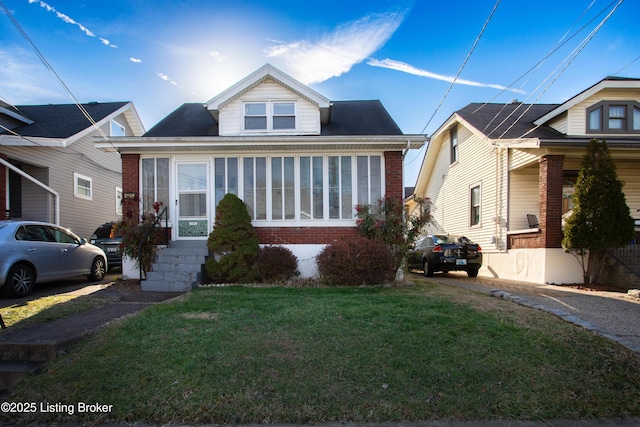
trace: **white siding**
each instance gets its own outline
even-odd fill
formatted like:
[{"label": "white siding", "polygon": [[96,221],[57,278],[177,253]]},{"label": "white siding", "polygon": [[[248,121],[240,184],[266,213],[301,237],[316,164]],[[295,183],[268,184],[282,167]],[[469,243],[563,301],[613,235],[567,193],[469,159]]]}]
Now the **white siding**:
[{"label": "white siding", "polygon": [[[433,205],[432,215],[437,227],[450,234],[462,234],[481,244],[484,250],[500,249],[505,244],[506,234],[506,150],[497,150],[480,140],[464,127],[458,126],[459,161],[450,166],[449,139],[449,132],[444,132],[435,143],[440,143],[440,148],[426,195],[431,198]],[[481,220],[478,226],[470,226],[470,189],[477,184],[481,185]]]},{"label": "white siding", "polygon": [[245,93],[240,97],[221,108],[219,114],[219,135],[224,136],[247,134],[255,134],[255,132],[243,132],[243,102],[252,101],[260,101],[275,100],[279,101],[288,100],[296,102],[296,110],[297,130],[290,132],[278,132],[278,133],[301,134],[320,134],[320,115],[319,108],[310,102],[272,80],[267,80],[256,87]]},{"label": "white siding", "polygon": [[540,208],[539,203],[539,168],[537,164],[534,166],[524,168],[510,174],[509,183],[509,231],[520,230],[529,228],[526,215],[533,214],[540,218],[539,215]]}]

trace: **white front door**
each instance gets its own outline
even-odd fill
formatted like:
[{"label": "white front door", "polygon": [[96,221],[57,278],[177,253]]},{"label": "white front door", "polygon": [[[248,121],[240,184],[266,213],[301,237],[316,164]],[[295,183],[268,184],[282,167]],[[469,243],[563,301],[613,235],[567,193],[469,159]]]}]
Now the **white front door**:
[{"label": "white front door", "polygon": [[197,239],[206,238],[210,232],[208,209],[208,197],[209,167],[208,163],[186,162],[176,163],[177,187],[177,239]]}]

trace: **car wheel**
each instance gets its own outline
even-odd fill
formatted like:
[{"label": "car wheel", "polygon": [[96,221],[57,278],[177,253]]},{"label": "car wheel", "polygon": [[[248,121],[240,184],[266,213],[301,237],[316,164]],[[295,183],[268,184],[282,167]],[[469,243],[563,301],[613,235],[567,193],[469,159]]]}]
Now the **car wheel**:
[{"label": "car wheel", "polygon": [[93,260],[91,268],[91,272],[88,277],[90,281],[99,281],[103,279],[106,273],[106,265],[105,261],[102,257],[98,256]]},{"label": "car wheel", "polygon": [[24,297],[30,294],[34,288],[36,276],[31,267],[26,264],[17,264],[11,268],[7,276],[5,284],[2,289],[3,294],[9,297],[17,298]]},{"label": "car wheel", "polygon": [[430,268],[429,263],[427,260],[425,260],[423,266],[424,276],[427,277],[432,277],[434,273],[432,269]]},{"label": "car wheel", "polygon": [[479,269],[469,269],[471,270],[467,270],[468,277],[473,278],[477,277]]}]

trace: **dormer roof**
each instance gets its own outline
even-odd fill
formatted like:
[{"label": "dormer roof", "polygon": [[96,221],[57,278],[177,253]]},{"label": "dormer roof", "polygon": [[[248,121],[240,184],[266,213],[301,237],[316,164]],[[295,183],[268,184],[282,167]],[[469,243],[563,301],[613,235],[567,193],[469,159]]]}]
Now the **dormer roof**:
[{"label": "dormer roof", "polygon": [[315,105],[320,109],[322,123],[328,122],[329,116],[329,108],[331,104],[330,100],[319,93],[271,65],[267,63],[263,66],[205,103],[205,107],[217,122],[219,109],[228,104],[267,80],[271,80],[284,87],[299,96]]}]

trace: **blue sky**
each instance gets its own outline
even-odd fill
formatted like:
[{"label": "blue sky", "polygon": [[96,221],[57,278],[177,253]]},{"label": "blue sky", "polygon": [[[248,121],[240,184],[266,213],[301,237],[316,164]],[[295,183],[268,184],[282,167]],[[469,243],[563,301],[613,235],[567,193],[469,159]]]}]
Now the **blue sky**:
[{"label": "blue sky", "polygon": [[[333,100],[380,99],[405,134],[431,133],[454,112],[471,102],[509,102],[515,98],[524,102],[561,103],[609,75],[640,77],[640,0],[535,0],[385,1],[341,1],[159,0],[124,1],[0,0],[45,58],[79,101],[133,101],[147,130],[184,102],[204,102],[268,62]],[[0,7],[0,99],[11,104],[69,103],[74,101],[42,62],[31,46]],[[407,155],[405,185],[414,184],[424,150],[414,150]]]}]

